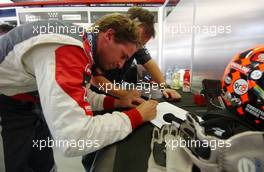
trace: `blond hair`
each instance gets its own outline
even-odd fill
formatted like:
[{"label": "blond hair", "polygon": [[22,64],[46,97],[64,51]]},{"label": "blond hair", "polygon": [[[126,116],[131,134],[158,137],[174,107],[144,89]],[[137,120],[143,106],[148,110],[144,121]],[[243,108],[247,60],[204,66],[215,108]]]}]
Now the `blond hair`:
[{"label": "blond hair", "polygon": [[115,40],[118,43],[125,43],[129,42],[137,45],[138,47],[140,44],[139,36],[137,31],[137,27],[134,21],[133,21],[126,16],[122,14],[116,13],[111,13],[113,14],[106,15],[97,20],[95,24],[98,28],[100,32],[104,32],[108,30],[108,29],[112,29],[114,30]]}]

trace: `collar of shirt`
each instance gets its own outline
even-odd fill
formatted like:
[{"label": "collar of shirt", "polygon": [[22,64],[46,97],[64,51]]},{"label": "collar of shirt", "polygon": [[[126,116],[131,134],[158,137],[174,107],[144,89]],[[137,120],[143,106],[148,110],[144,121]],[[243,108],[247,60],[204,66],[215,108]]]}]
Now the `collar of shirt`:
[{"label": "collar of shirt", "polygon": [[89,32],[85,32],[83,38],[83,44],[85,52],[87,55],[89,59],[88,59],[90,64],[92,64],[92,66],[93,66],[97,64],[96,52],[97,46],[96,48],[97,38],[97,34],[96,34]]}]

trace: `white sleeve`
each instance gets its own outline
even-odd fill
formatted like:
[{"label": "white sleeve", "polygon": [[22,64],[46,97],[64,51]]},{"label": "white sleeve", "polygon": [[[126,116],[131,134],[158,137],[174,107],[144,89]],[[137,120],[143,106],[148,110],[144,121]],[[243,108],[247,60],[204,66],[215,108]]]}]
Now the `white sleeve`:
[{"label": "white sleeve", "polygon": [[[128,134],[132,132],[132,128],[134,128],[142,123],[142,120],[139,113],[134,109],[127,112],[118,112],[108,113],[103,115],[93,116],[89,103],[84,100],[78,100],[78,97],[85,88],[75,82],[79,75],[79,70],[83,67],[78,66],[80,61],[82,64],[86,60],[80,60],[84,54],[81,47],[65,45],[67,46],[49,45],[45,44],[33,49],[28,54],[28,59],[32,59],[33,70],[35,75],[41,102],[45,118],[56,144],[65,156],[80,156],[97,150],[115,142],[124,139]],[[102,106],[102,96],[97,97],[91,93],[94,97],[94,101],[100,101],[101,105],[96,106]],[[62,85],[64,84],[68,85],[67,89]]]},{"label": "white sleeve", "polygon": [[97,111],[104,110],[104,100],[106,96],[102,94],[98,94],[94,92],[90,89],[87,89],[87,100],[91,105],[91,107],[93,111]]}]

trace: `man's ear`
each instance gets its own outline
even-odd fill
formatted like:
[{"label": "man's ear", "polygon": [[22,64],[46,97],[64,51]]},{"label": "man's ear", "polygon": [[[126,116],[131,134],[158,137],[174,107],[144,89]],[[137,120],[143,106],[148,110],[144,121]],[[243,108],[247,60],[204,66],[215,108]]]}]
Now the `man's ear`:
[{"label": "man's ear", "polygon": [[114,40],[115,30],[111,28],[109,29],[105,32],[105,37],[107,41],[109,41]]}]

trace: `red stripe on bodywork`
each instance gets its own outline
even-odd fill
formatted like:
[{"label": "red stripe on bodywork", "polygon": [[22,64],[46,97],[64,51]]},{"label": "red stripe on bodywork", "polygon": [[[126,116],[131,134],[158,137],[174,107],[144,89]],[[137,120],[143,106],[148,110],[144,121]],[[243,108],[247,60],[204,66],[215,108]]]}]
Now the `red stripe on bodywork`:
[{"label": "red stripe on bodywork", "polygon": [[60,87],[73,99],[77,102],[80,107],[84,109],[86,115],[93,115],[89,102],[85,101],[86,89],[83,84],[84,80],[84,75],[85,67],[87,66],[88,62],[88,58],[85,53],[83,49],[80,47],[69,45],[64,45],[66,46],[62,46],[55,51],[56,59],[56,69],[55,78]]}]

